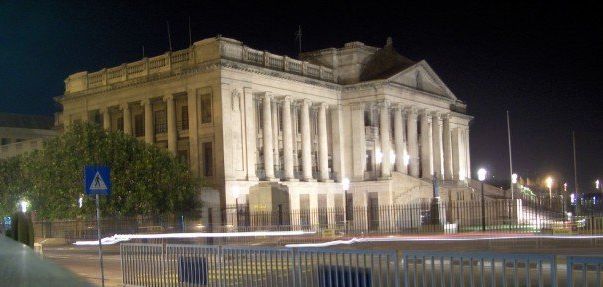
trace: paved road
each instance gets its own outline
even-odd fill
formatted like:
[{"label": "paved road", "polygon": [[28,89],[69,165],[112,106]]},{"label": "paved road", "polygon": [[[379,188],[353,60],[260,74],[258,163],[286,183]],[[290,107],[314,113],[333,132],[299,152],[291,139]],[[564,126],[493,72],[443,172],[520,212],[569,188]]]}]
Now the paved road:
[{"label": "paved road", "polygon": [[[66,246],[64,247],[46,247],[44,250],[44,258],[64,267],[88,281],[99,286],[101,285],[98,253],[96,247],[76,247]],[[104,253],[105,286],[122,286],[121,270],[119,252],[114,246]]]}]

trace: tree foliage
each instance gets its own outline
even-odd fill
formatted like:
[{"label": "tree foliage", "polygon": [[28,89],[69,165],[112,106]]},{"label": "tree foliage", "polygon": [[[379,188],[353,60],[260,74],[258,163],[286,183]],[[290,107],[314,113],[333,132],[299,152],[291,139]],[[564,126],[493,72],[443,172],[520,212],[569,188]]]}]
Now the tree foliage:
[{"label": "tree foliage", "polygon": [[[30,202],[32,210],[36,213],[37,218],[57,219],[93,215],[95,208],[94,199],[83,196],[83,170],[85,165],[99,164],[111,167],[112,195],[101,200],[102,212],[108,216],[153,215],[157,214],[190,212],[196,208],[196,190],[200,183],[194,179],[186,166],[166,151],[153,145],[146,144],[133,137],[120,132],[106,132],[96,125],[90,124],[74,124],[62,135],[45,142],[44,148],[19,157],[0,162],[0,211],[5,212],[15,208],[18,200],[25,198]],[[81,195],[84,199],[82,209],[77,204]]]}]

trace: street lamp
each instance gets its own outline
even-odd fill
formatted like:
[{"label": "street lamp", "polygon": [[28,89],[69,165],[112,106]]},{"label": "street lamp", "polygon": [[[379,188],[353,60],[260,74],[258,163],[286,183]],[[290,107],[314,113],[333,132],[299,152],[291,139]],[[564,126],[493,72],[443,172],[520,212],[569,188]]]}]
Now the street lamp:
[{"label": "street lamp", "polygon": [[484,231],[484,233],[486,229],[485,216],[485,208],[484,187],[484,182],[486,178],[487,170],[483,168],[480,168],[477,173],[478,175],[478,179],[481,183],[481,207],[482,227],[482,231]]},{"label": "street lamp", "polygon": [[545,182],[547,189],[548,187],[549,193],[549,207],[552,208],[552,190],[553,180],[550,176],[546,178]]},{"label": "street lamp", "polygon": [[600,182],[598,178],[595,182],[595,187],[598,191],[600,188]]},{"label": "street lamp", "polygon": [[350,180],[347,178],[343,178],[342,181],[342,185],[344,192],[344,225],[347,232],[348,209],[348,205],[347,192],[349,190],[350,184]]},{"label": "street lamp", "polygon": [[21,200],[19,203],[20,208],[22,213],[26,213],[27,212],[27,208],[29,204],[29,202],[25,200]]},{"label": "street lamp", "polygon": [[515,173],[514,172],[511,176],[512,183],[511,188],[511,198],[513,201],[514,197],[514,188],[517,183],[518,175]]}]

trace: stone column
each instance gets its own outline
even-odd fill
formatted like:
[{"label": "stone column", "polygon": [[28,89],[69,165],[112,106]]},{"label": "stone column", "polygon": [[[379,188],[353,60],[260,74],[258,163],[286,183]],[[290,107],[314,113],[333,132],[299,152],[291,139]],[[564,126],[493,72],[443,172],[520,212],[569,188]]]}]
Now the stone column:
[{"label": "stone column", "polygon": [[310,127],[309,112],[311,101],[307,99],[303,99],[301,108],[302,142],[302,151],[303,179],[307,181],[313,181],[312,175],[311,150],[311,132]]},{"label": "stone column", "polygon": [[362,181],[364,178],[364,173],[366,166],[366,141],[364,117],[365,105],[364,103],[355,103],[350,106],[351,111],[352,155],[352,173],[353,181]]},{"label": "stone column", "polygon": [[407,130],[407,140],[408,150],[410,161],[409,160],[410,171],[410,175],[414,177],[419,177],[419,155],[417,133],[417,111],[413,108],[408,109]]},{"label": "stone column", "polygon": [[466,173],[466,177],[471,179],[471,172],[470,153],[470,132],[468,127],[464,130],[464,134],[465,142],[464,140],[465,152],[466,156],[465,157]]},{"label": "stone column", "polygon": [[421,110],[420,116],[421,124],[420,122],[421,132],[421,177],[424,178],[431,178],[432,174],[431,165],[432,164],[431,159],[431,141],[430,136],[431,132],[430,129],[428,112],[425,110]]},{"label": "stone column", "polygon": [[290,180],[294,179],[293,162],[293,138],[292,129],[291,106],[291,96],[285,96],[283,103],[282,113],[283,133],[283,145],[284,159],[283,157],[284,165],[284,171],[286,180]]},{"label": "stone column", "polygon": [[460,136],[459,132],[460,128],[457,127],[452,130],[451,136],[452,140],[451,139],[452,157],[452,162],[453,176],[452,176],[454,180],[459,180],[460,178],[460,152],[459,152],[461,147]]},{"label": "stone column", "polygon": [[154,141],[154,137],[153,116],[153,110],[151,102],[149,99],[146,99],[141,101],[141,105],[145,106],[144,107],[144,116],[145,142],[151,145]]},{"label": "stone column", "polygon": [[326,117],[327,105],[326,103],[321,103],[319,107],[318,119],[319,141],[319,161],[320,177],[321,181],[329,181],[328,160],[328,150],[327,127],[327,121]]},{"label": "stone column", "polygon": [[452,180],[452,164],[451,143],[450,122],[448,113],[443,116],[443,134],[442,132],[443,138],[443,152],[444,174],[444,179],[448,180]]},{"label": "stone column", "polygon": [[273,142],[271,107],[271,102],[272,96],[268,93],[264,93],[263,100],[263,146],[264,162],[265,174],[268,180],[273,180],[275,175],[274,174],[273,146]]},{"label": "stone column", "polygon": [[131,118],[132,120],[130,108],[128,103],[123,103],[121,107],[123,111],[123,114],[124,128],[123,132],[128,135],[132,135],[132,123]]},{"label": "stone column", "polygon": [[199,163],[199,152],[198,129],[198,104],[196,92],[196,89],[188,89],[187,92],[188,117],[189,127],[188,131],[189,135],[189,163],[191,171],[194,176],[199,176],[199,172],[200,168]]},{"label": "stone column", "polygon": [[441,142],[442,140],[440,122],[440,116],[438,112],[433,112],[432,115],[433,149],[433,166],[434,174],[437,174],[438,179],[442,179],[442,155]]},{"label": "stone column", "polygon": [[106,107],[102,110],[103,118],[103,129],[109,131],[111,128],[111,119],[109,109],[110,108]]},{"label": "stone column", "polygon": [[279,125],[278,116],[278,105],[275,99],[271,104],[272,123],[273,141],[273,154],[274,166],[276,167],[280,166],[279,145],[279,128],[278,123]]},{"label": "stone column", "polygon": [[391,122],[389,110],[389,101],[384,101],[380,103],[380,137],[382,157],[381,168],[381,178],[387,178],[391,177],[391,162],[390,158],[391,154],[390,129],[390,122]]},{"label": "stone column", "polygon": [[168,146],[168,150],[175,156],[177,152],[177,132],[176,117],[175,104],[173,95],[169,95],[164,97],[164,101],[166,102],[167,110],[167,126]]},{"label": "stone column", "polygon": [[405,152],[403,121],[402,112],[402,108],[400,105],[396,105],[394,113],[394,136],[396,155],[395,167],[398,172],[407,173],[407,169],[404,163],[404,150]]},{"label": "stone column", "polygon": [[[257,155],[258,151],[257,148],[256,114],[257,112],[253,94],[253,90],[248,87],[243,88],[244,96],[244,105],[246,137],[246,148],[247,170],[247,180],[252,181],[257,181],[258,179],[256,173]],[[262,123],[257,123],[258,125]]]}]

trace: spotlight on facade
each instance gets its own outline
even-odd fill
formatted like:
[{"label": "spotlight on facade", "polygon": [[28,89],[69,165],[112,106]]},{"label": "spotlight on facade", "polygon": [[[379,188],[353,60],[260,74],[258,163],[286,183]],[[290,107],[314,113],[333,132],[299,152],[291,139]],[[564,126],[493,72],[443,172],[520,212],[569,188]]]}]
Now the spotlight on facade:
[{"label": "spotlight on facade", "polygon": [[237,185],[235,185],[231,187],[231,195],[234,197],[232,198],[238,199],[241,193],[241,190],[239,186]]},{"label": "spotlight on facade", "polygon": [[478,180],[480,181],[484,181],[486,178],[487,170],[483,168],[480,168],[477,173],[478,175]]},{"label": "spotlight on facade", "polygon": [[382,162],[383,157],[383,153],[380,151],[376,151],[376,163],[379,164]]},{"label": "spotlight on facade", "polygon": [[347,178],[343,178],[342,183],[343,190],[345,191],[349,190],[350,186],[350,180]]},{"label": "spotlight on facade", "polygon": [[410,161],[410,157],[406,151],[405,150],[403,157],[403,162],[405,166],[408,166]]},{"label": "spotlight on facade", "polygon": [[19,204],[21,211],[21,212],[25,213],[27,212],[27,208],[29,204],[29,202],[25,200],[21,200],[19,203]]},{"label": "spotlight on facade", "polygon": [[511,177],[512,181],[512,184],[517,184],[518,175],[515,173],[513,173]]}]

